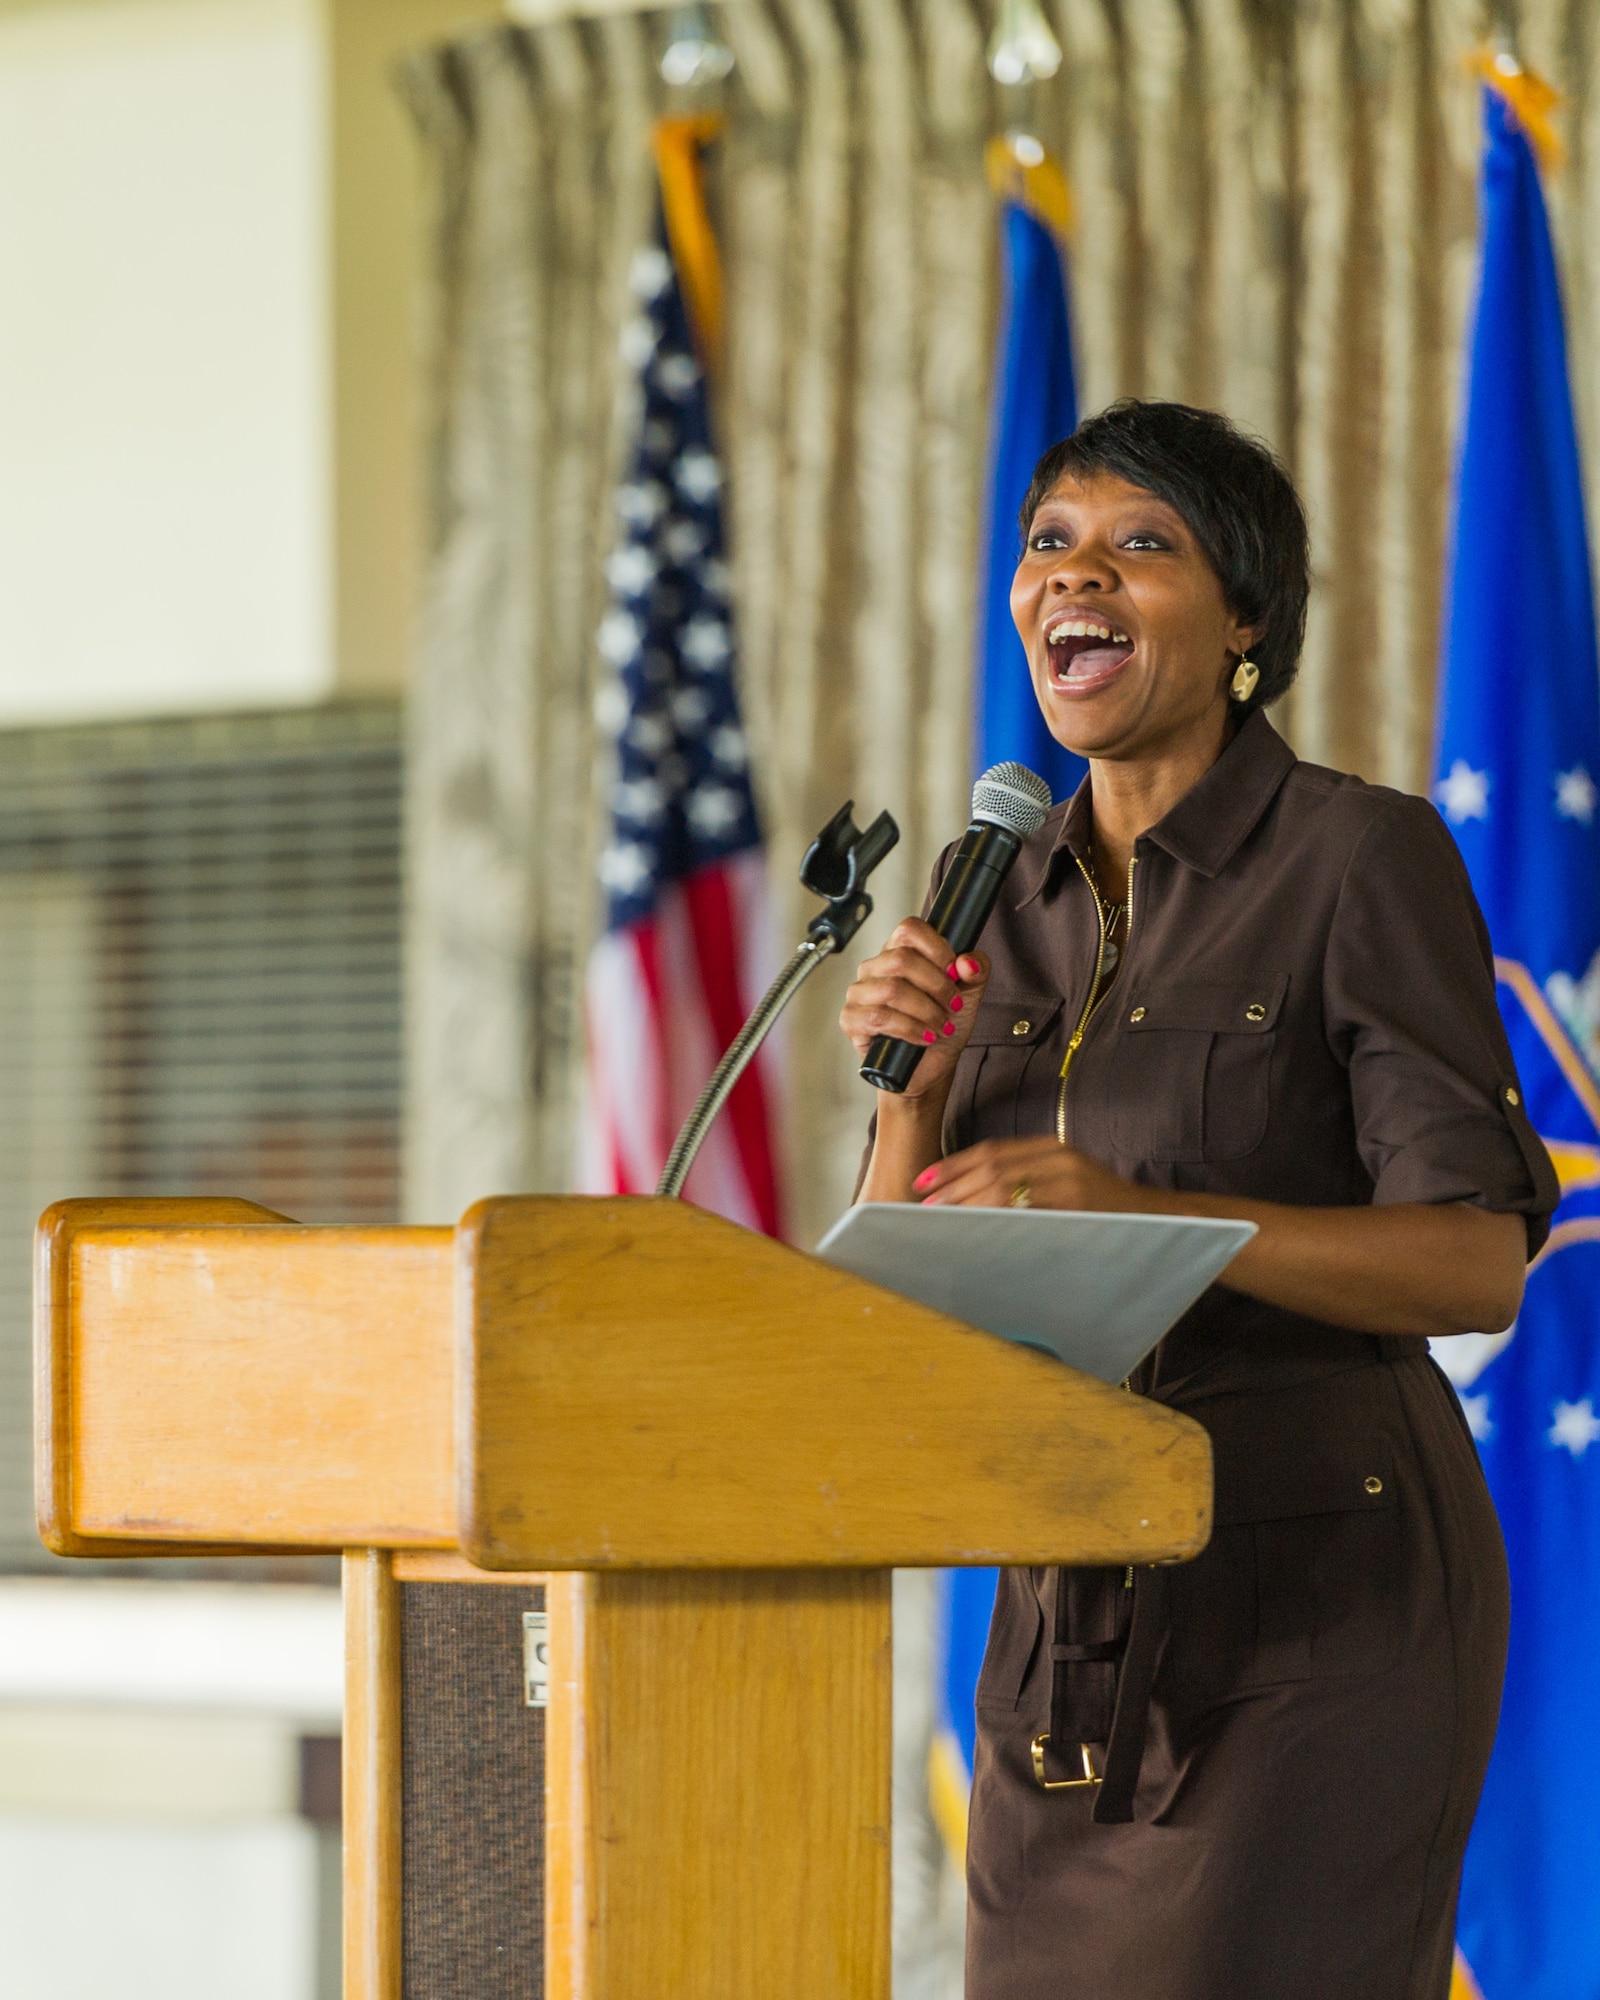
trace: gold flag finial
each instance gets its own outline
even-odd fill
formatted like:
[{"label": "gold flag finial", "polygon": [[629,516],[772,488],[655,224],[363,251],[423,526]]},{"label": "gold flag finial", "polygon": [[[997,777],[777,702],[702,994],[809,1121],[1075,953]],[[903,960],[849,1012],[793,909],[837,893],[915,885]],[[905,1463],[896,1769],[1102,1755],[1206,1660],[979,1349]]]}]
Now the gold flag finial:
[{"label": "gold flag finial", "polygon": [[1508,105],[1533,147],[1541,166],[1549,173],[1561,168],[1565,152],[1551,116],[1563,100],[1562,94],[1534,72],[1524,68],[1509,47],[1476,49],[1467,59],[1469,69]]}]

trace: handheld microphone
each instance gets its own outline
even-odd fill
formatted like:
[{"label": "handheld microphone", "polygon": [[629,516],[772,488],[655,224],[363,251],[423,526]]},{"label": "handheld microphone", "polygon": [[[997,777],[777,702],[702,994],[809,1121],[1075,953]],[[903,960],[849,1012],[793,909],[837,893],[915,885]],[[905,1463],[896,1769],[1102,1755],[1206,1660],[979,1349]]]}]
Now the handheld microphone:
[{"label": "handheld microphone", "polygon": [[[1020,763],[1006,762],[990,767],[974,785],[970,822],[935,896],[927,921],[958,957],[973,948],[993,909],[1001,887],[1025,840],[1038,830],[1053,802],[1045,780]],[[872,1041],[859,1074],[876,1087],[894,1094],[902,1094],[924,1052],[922,1047],[882,1034]]]}]

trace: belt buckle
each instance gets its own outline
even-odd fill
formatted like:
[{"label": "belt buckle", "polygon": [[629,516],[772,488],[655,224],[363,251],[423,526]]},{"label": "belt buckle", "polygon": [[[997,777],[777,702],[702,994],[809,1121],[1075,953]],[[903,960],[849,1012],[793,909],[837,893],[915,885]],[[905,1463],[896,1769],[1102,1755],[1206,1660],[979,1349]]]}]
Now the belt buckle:
[{"label": "belt buckle", "polygon": [[1044,1750],[1051,1738],[1048,1731],[1032,1739],[1031,1752],[1034,1777],[1040,1788],[1048,1792],[1099,1786],[1103,1779],[1094,1773],[1090,1745],[1082,1742],[1078,1746],[1082,1761],[1084,1776],[1078,1778],[1055,1780],[1047,1779]]}]

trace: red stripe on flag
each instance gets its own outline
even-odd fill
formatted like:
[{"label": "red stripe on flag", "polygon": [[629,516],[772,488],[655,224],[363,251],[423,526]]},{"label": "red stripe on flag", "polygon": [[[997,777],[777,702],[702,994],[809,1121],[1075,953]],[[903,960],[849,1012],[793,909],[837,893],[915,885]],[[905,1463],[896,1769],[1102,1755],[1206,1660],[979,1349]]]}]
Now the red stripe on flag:
[{"label": "red stripe on flag", "polygon": [[[682,885],[690,913],[704,999],[718,1054],[726,1051],[742,1026],[746,1009],[740,986],[740,954],[738,932],[725,866],[714,866],[694,871]],[[774,1150],[766,1094],[758,1066],[751,1065],[731,1095],[725,1114],[730,1120],[746,1182],[763,1232],[777,1237],[781,1232]]]},{"label": "red stripe on flag", "polygon": [[[629,933],[636,949],[649,1007],[651,1031],[655,1042],[657,1074],[664,1079],[670,1074],[671,1042],[667,1030],[667,1010],[669,1003],[663,992],[657,924],[652,916],[630,927]],[[658,1156],[663,1166],[675,1135],[671,1128],[672,1115],[669,1089],[663,1087],[659,1100],[659,1122],[656,1137]]]}]

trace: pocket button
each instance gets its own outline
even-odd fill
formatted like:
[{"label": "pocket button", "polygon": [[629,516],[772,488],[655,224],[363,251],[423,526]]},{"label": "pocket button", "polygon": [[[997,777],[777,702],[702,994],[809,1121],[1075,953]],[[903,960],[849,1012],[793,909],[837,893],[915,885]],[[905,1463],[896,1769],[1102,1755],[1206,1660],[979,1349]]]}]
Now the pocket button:
[{"label": "pocket button", "polygon": [[1265,1019],[1267,1009],[1260,1003],[1252,1003],[1246,1010],[1245,1018],[1251,1023],[1258,1023]]},{"label": "pocket button", "polygon": [[1383,1480],[1376,1475],[1368,1475],[1364,1481],[1364,1489],[1368,1495],[1375,1497],[1383,1492]]},{"label": "pocket button", "polygon": [[1129,1017],[1130,1022],[1136,1024],[1142,1021],[1146,1015],[1146,1010],[1142,1005],[1133,1009]]},{"label": "pocket button", "polygon": [[1027,1019],[1019,1019],[1013,1023],[1011,1031],[1014,1037],[1025,1037],[1031,1032],[1032,1022]]}]

